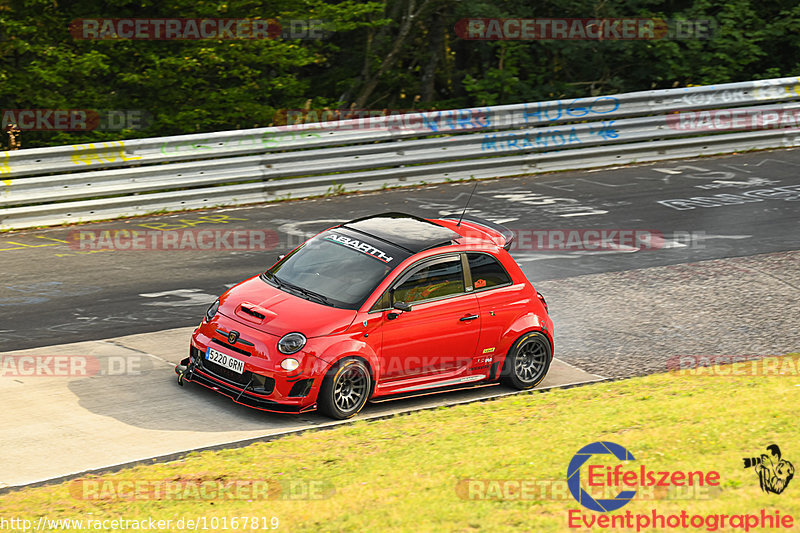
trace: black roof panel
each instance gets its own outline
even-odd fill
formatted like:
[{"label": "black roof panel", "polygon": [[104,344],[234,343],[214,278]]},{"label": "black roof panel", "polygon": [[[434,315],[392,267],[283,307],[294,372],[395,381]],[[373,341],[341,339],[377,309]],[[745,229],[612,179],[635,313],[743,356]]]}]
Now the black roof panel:
[{"label": "black roof panel", "polygon": [[462,236],[449,229],[419,217],[402,213],[390,212],[358,219],[342,224],[342,226],[380,239],[396,245],[414,253],[434,247],[446,245]]}]

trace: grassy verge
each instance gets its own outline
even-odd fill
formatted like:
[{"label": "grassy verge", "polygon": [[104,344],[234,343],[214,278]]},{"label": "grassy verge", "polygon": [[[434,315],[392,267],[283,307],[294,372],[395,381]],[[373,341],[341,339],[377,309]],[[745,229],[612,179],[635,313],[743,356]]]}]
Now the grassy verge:
[{"label": "grassy verge", "polygon": [[[774,364],[785,373],[777,376],[720,375],[702,372],[687,375],[665,374],[427,411],[375,422],[359,422],[333,430],[303,434],[235,450],[195,453],[175,463],[138,467],[118,473],[47,487],[26,489],[0,496],[0,518],[55,518],[176,520],[203,517],[211,530],[209,519],[248,517],[279,518],[279,531],[566,531],[569,509],[580,509],[585,516],[595,515],[569,497],[550,492],[546,497],[468,499],[463,480],[556,480],[563,484],[570,459],[582,446],[602,439],[625,446],[637,459],[626,470],[645,464],[648,470],[719,471],[722,486],[712,493],[631,502],[617,513],[677,512],[730,514],[777,510],[800,519],[800,479],[792,481],[782,495],[762,493],[753,469],[743,469],[742,458],[761,455],[768,444],[779,443],[785,458],[800,467],[800,427],[797,407],[800,396],[800,353],[779,358]],[[216,484],[255,479],[266,480],[271,490],[254,498],[249,490],[228,492],[237,499],[203,498],[196,490],[200,482]],[[154,498],[121,484],[120,480],[178,482],[169,498]],[[309,486],[318,499],[302,499]]]}]

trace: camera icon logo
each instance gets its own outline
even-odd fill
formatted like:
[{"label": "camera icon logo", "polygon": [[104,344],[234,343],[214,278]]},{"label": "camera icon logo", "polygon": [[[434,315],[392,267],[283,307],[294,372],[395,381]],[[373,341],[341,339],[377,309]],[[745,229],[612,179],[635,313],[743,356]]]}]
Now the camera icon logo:
[{"label": "camera icon logo", "polygon": [[772,444],[766,447],[767,453],[757,457],[743,458],[744,468],[753,468],[758,476],[761,490],[768,493],[781,494],[786,488],[793,477],[794,473],[794,467],[791,462],[782,458],[781,450],[777,444]]}]

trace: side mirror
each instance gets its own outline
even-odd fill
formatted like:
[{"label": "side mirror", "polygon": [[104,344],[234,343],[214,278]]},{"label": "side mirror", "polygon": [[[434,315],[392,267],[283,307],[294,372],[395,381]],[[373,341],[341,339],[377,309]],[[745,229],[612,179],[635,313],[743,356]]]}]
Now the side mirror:
[{"label": "side mirror", "polygon": [[[399,301],[401,302],[395,302],[392,307],[400,311],[405,312],[410,312],[412,308],[411,304],[405,302]],[[400,316],[399,313],[391,312],[386,315],[388,320],[393,320]]]},{"label": "side mirror", "polygon": [[277,261],[281,261],[285,256],[285,254],[281,255],[279,255],[277,259]]}]

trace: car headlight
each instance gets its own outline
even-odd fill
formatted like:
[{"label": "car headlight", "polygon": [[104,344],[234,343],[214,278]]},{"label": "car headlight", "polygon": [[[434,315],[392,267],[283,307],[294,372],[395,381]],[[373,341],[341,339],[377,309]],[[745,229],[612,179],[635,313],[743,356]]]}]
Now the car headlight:
[{"label": "car headlight", "polygon": [[280,364],[281,368],[288,371],[293,371],[299,367],[299,363],[296,359],[292,358],[285,358]]},{"label": "car headlight", "polygon": [[220,304],[220,300],[216,300],[207,310],[205,316],[205,318],[206,322],[210,322],[214,317],[216,314]]},{"label": "car headlight", "polygon": [[278,343],[278,350],[282,353],[288,355],[295,353],[302,349],[306,343],[306,337],[300,333],[296,332],[292,332],[283,336]]}]

